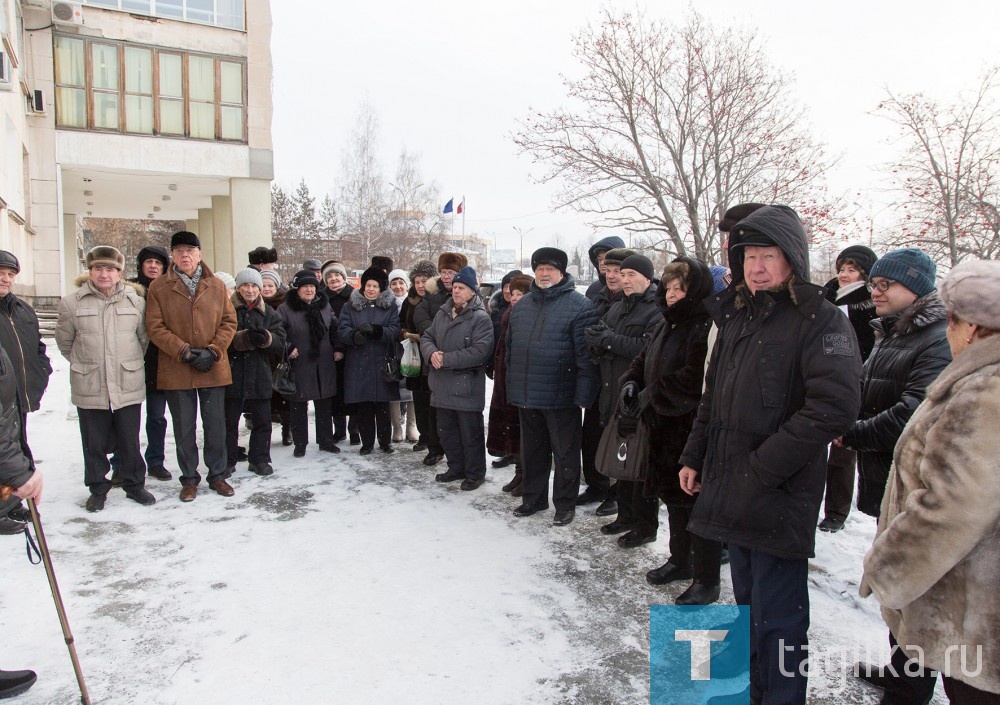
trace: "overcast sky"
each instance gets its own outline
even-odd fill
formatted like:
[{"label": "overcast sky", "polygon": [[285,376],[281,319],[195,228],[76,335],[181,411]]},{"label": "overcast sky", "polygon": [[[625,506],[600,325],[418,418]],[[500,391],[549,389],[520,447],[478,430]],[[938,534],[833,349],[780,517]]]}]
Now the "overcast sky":
[{"label": "overcast sky", "polygon": [[[570,38],[585,24],[598,21],[601,8],[643,10],[647,16],[683,19],[689,6],[673,0],[644,4],[587,0],[512,0],[502,3],[391,0],[379,3],[315,3],[302,0],[273,2],[274,128],[276,182],[289,189],[303,177],[317,196],[335,191],[342,156],[362,102],[370,102],[379,117],[386,178],[391,181],[400,149],[420,154],[423,180],[441,185],[441,206],[450,196],[467,199],[466,231],[495,236],[500,247],[517,247],[516,227],[532,232],[525,240],[525,251],[544,244],[564,244],[594,237],[583,216],[551,210],[552,188],[532,183],[530,176],[542,173],[525,157],[517,157],[509,135],[531,107],[546,111],[565,102],[560,74],[575,74]],[[949,99],[961,88],[975,88],[986,66],[1000,64],[1000,4],[983,0],[926,1],[848,0],[836,2],[701,0],[694,6],[714,23],[755,27],[765,40],[772,63],[793,78],[795,97],[808,107],[814,134],[842,159],[829,181],[835,192],[867,193],[886,184],[879,167],[893,154],[891,124],[871,114],[888,87],[899,93],[919,91]]]}]

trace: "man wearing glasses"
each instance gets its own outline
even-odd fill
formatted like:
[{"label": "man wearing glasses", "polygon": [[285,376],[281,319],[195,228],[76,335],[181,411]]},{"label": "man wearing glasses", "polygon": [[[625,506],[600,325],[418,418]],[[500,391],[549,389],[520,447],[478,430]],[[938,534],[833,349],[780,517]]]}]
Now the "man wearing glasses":
[{"label": "man wearing glasses", "polygon": [[[878,318],[871,322],[876,332],[876,343],[866,362],[859,418],[842,438],[843,445],[858,452],[858,510],[878,518],[897,440],[931,384],[952,359],[946,337],[947,313],[937,293],[935,281],[936,267],[928,255],[915,247],[891,251],[877,261],[871,269],[872,298]],[[931,670],[912,676],[918,669],[905,670],[906,655],[900,650],[893,650],[891,660],[895,674],[861,663],[856,666],[856,676],[886,690],[882,702],[925,704],[933,693],[936,677]],[[890,633],[890,643],[896,643]]]}]

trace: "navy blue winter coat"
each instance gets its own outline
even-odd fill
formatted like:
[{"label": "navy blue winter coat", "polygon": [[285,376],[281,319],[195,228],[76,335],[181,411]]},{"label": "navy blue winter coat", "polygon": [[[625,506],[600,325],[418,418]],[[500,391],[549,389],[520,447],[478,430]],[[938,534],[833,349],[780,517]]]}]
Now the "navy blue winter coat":
[{"label": "navy blue winter coat", "polygon": [[600,384],[599,368],[589,357],[584,330],[597,322],[597,312],[594,303],[576,291],[573,277],[567,274],[562,281],[544,290],[533,282],[530,290],[512,310],[506,339],[507,389],[508,403],[519,407],[535,409],[556,409],[574,407],[589,408],[597,398]]},{"label": "navy blue winter coat", "polygon": [[[383,291],[374,301],[367,300],[360,291],[354,290],[341,312],[337,334],[338,346],[343,348],[345,355],[345,382],[344,399],[347,404],[363,402],[386,402],[399,400],[399,382],[388,382],[382,377],[381,369],[388,349],[396,354],[401,329],[395,298],[390,290]],[[374,340],[363,336],[359,329],[366,324],[382,326],[381,336]]]}]

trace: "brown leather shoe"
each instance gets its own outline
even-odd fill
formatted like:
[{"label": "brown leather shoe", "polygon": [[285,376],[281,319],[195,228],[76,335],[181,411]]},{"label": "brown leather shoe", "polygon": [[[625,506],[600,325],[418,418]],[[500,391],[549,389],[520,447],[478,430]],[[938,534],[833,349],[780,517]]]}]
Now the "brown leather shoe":
[{"label": "brown leather shoe", "polygon": [[180,500],[183,502],[191,502],[197,497],[197,485],[183,485],[180,494]]},{"label": "brown leather shoe", "polygon": [[234,495],[235,493],[234,489],[225,480],[221,479],[210,483],[210,488],[222,496],[228,497]]}]

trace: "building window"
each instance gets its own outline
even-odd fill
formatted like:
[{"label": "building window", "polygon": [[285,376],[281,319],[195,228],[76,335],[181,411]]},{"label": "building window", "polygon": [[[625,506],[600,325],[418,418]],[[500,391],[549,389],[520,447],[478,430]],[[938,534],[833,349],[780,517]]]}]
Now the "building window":
[{"label": "building window", "polygon": [[81,0],[84,5],[199,23],[241,30],[245,29],[245,0]]},{"label": "building window", "polygon": [[163,50],[129,43],[58,35],[54,36],[56,119],[57,127],[113,131],[137,134],[177,136],[199,139],[245,142],[246,80],[245,62],[217,56]]}]

